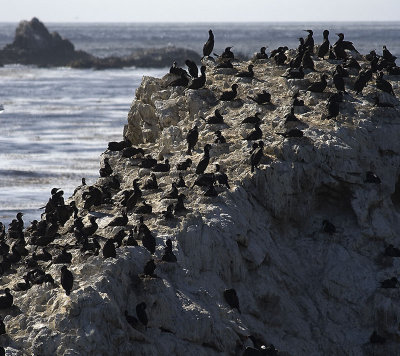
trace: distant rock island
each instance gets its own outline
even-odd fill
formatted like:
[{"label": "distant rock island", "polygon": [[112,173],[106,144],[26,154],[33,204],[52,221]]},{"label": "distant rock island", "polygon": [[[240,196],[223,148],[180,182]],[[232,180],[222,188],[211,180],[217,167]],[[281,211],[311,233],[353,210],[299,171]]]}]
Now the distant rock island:
[{"label": "distant rock island", "polygon": [[102,58],[96,57],[84,51],[76,50],[73,44],[67,39],[62,38],[59,33],[55,32],[50,33],[44,24],[35,17],[30,21],[21,21],[16,29],[14,41],[0,50],[0,65],[9,64],[16,64],[35,65],[48,67],[61,66],[68,66],[76,68],[93,68],[100,69],[129,67],[133,66],[140,67],[166,67],[171,65],[173,61],[183,64],[186,59],[189,58],[195,61],[200,61],[200,55],[194,51],[182,48],[171,47],[144,49],[138,49],[129,56],[121,57],[110,57]]}]

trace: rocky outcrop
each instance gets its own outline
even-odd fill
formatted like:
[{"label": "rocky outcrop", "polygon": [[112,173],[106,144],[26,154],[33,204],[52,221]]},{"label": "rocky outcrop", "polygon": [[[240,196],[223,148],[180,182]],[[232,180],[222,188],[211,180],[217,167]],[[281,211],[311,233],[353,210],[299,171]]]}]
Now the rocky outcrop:
[{"label": "rocky outcrop", "polygon": [[[61,288],[49,283],[34,286],[25,292],[14,292],[14,310],[2,312],[7,329],[9,350],[20,350],[37,355],[105,355],[110,353],[125,355],[243,355],[245,348],[272,344],[284,355],[397,355],[400,343],[399,322],[400,304],[397,289],[380,289],[380,281],[397,276],[400,258],[385,256],[383,252],[389,243],[399,247],[400,222],[400,157],[398,100],[388,94],[378,92],[372,81],[360,96],[349,90],[336,118],[327,119],[326,100],[333,91],[330,84],[324,93],[310,93],[303,90],[309,83],[318,79],[319,73],[311,72],[302,80],[288,80],[282,77],[285,70],[268,61],[254,62],[255,79],[233,77],[230,70],[220,70],[208,62],[206,86],[198,90],[168,87],[171,78],[169,74],[162,79],[145,77],[132,104],[124,134],[136,146],[158,159],[169,158],[172,168],[168,173],[156,172],[159,190],[144,190],[141,198],[153,206],[153,212],[145,216],[145,222],[156,239],[156,252],[152,254],[137,240],[138,245],[117,247],[117,258],[105,260],[101,254],[82,253],[73,232],[73,217],[57,231],[61,234],[49,247],[53,254],[66,244],[73,255],[70,268],[75,278],[72,294],[67,297]],[[130,211],[126,228],[108,226],[113,217],[120,214],[123,191],[131,190],[135,179],[145,183],[152,170],[139,167],[140,155],[127,158],[120,152],[106,150],[104,156],[121,183],[100,205],[84,208],[84,197],[91,187],[81,186],[72,197],[85,224],[90,216],[96,216],[99,228],[96,232],[101,245],[124,230],[137,226],[140,215]],[[228,177],[231,188],[217,186],[218,197],[204,197],[204,190],[198,187],[178,189],[185,194],[186,211],[178,214],[171,220],[165,220],[162,213],[171,201],[162,197],[178,178],[177,163],[186,159],[186,134],[196,123],[199,128],[199,141],[191,157],[194,165],[182,173],[188,187],[192,186],[197,176],[194,168],[201,158],[203,145],[211,144],[209,172],[214,171],[213,164],[218,162]],[[259,168],[251,174],[249,160],[252,143],[242,139],[253,129],[240,121],[256,112],[260,113],[265,152]],[[147,304],[148,326],[137,323],[133,328],[126,320],[124,312],[136,316],[135,308],[141,301]],[[306,106],[294,109],[299,121],[286,122],[284,117],[290,110],[293,93],[298,91]],[[21,263],[14,274],[8,272],[2,276],[3,286],[13,288],[26,269]],[[238,96],[232,103],[217,100],[222,92],[234,83],[238,84]],[[271,92],[273,104],[259,105],[248,98],[264,90]],[[209,126],[202,118],[213,114],[218,107],[226,124]],[[162,259],[167,238],[171,240],[177,262],[167,262]],[[241,308],[231,308],[224,297],[224,291],[234,288]],[[299,138],[284,138],[278,134],[295,127],[302,129],[304,136]],[[316,60],[316,70],[332,72],[336,63]],[[40,264],[54,277],[56,284],[60,282],[59,266]],[[371,344],[369,338],[374,330],[387,339],[386,344]],[[396,104],[394,109],[373,106],[375,94],[384,102]],[[153,258],[156,268],[154,274],[144,275],[144,265]],[[221,130],[227,143],[215,143],[214,131]],[[105,187],[112,179],[104,176],[94,184],[99,188]],[[245,70],[249,63],[235,63],[238,70]],[[345,81],[349,89],[354,79],[353,75]],[[400,94],[397,82],[392,81],[396,95]],[[253,351],[257,354],[278,354],[270,352]],[[326,219],[336,228],[327,228]]]},{"label": "rocky outcrop", "polygon": [[16,30],[15,37],[13,43],[6,45],[0,52],[0,65],[17,63],[22,64],[32,64],[42,66],[70,66],[76,68],[90,68],[101,69],[131,67],[131,66],[160,68],[170,66],[174,60],[181,64],[188,58],[198,62],[201,58],[196,52],[186,49],[173,47],[169,47],[154,49],[137,49],[130,56],[122,57],[116,57],[98,58],[86,52],[75,49],[73,44],[68,40],[63,38],[56,32],[50,33],[43,23],[34,17],[31,21],[21,21]]},{"label": "rocky outcrop", "polygon": [[56,32],[50,33],[43,23],[34,17],[31,21],[21,21],[16,30],[14,41],[10,44],[6,45],[0,52],[0,62],[4,64],[20,63],[21,64],[33,64],[41,66],[64,66],[72,61],[80,59],[88,59],[93,56],[83,51],[76,51],[73,44],[68,40],[63,38]]}]

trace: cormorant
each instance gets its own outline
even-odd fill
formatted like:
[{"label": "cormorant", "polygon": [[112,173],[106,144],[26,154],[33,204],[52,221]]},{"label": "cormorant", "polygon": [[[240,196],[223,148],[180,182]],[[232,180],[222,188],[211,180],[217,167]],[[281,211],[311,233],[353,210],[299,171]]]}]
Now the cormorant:
[{"label": "cormorant", "polygon": [[258,53],[256,53],[255,58],[258,59],[268,59],[268,56],[266,52],[265,54],[266,48],[267,47],[261,47],[260,52]]},{"label": "cormorant", "polygon": [[189,73],[192,78],[197,78],[198,76],[198,68],[195,62],[188,59],[185,62],[189,70]]},{"label": "cormorant", "polygon": [[166,262],[177,262],[177,258],[176,257],[173,253],[172,248],[172,243],[171,239],[167,239],[166,242],[166,246],[164,249],[164,253],[162,257],[162,260]]},{"label": "cormorant", "polygon": [[191,83],[188,87],[188,89],[192,89],[196,90],[201,88],[205,85],[206,81],[206,76],[205,74],[206,68],[205,66],[201,66],[200,70],[201,72],[201,76],[197,78],[194,78]]},{"label": "cormorant", "polygon": [[10,308],[13,304],[13,297],[10,292],[10,289],[8,288],[7,287],[4,291],[5,295],[4,296],[0,296],[0,309],[5,309]]},{"label": "cormorant", "polygon": [[384,79],[383,78],[383,72],[379,72],[378,76],[376,80],[376,87],[379,89],[392,95],[395,96],[395,94],[393,90],[393,88],[390,82],[389,82]]},{"label": "cormorant", "polygon": [[238,77],[253,78],[254,76],[254,70],[253,72],[254,65],[250,64],[248,67],[248,70],[246,71],[238,72],[240,73],[236,74],[236,77]]},{"label": "cormorant", "polygon": [[237,84],[233,84],[231,87],[232,90],[230,91],[224,91],[221,96],[220,99],[220,100],[225,101],[230,101],[234,100],[237,94],[237,90],[238,86]]},{"label": "cormorant", "polygon": [[226,140],[224,136],[223,136],[221,131],[219,130],[218,130],[215,132],[216,138],[214,142],[215,143],[219,143],[223,144],[226,143]]},{"label": "cormorant", "polygon": [[223,294],[226,301],[231,308],[235,308],[237,309],[239,313],[241,313],[239,305],[239,300],[236,292],[235,289],[226,289]]},{"label": "cormorant", "polygon": [[168,172],[170,171],[170,167],[169,160],[167,159],[165,159],[164,163],[158,163],[151,169],[155,172]]},{"label": "cormorant", "polygon": [[224,120],[222,115],[220,113],[219,109],[216,109],[213,116],[211,116],[205,119],[206,120],[206,124],[224,124]]},{"label": "cormorant", "polygon": [[265,90],[263,90],[262,93],[257,93],[255,97],[246,96],[248,98],[260,105],[270,103],[271,98],[271,94],[269,93]]},{"label": "cormorant", "polygon": [[137,303],[136,310],[137,317],[142,324],[147,328],[148,320],[148,318],[145,310],[147,306],[146,307],[146,303],[142,302],[138,304]]},{"label": "cormorant", "polygon": [[313,31],[311,30],[305,30],[303,31],[308,32],[308,35],[306,39],[305,38],[304,46],[312,55],[314,52],[314,46]]},{"label": "cormorant", "polygon": [[211,52],[212,53],[214,46],[214,36],[212,31],[210,28],[209,33],[209,37],[207,41],[204,45],[203,48],[203,58],[206,57],[210,56]]},{"label": "cormorant", "polygon": [[326,82],[327,76],[326,74],[322,74],[320,78],[322,79],[318,82],[315,82],[310,85],[307,89],[306,91],[314,92],[318,93],[322,93],[325,89],[327,85],[327,80]]},{"label": "cormorant", "polygon": [[254,172],[254,170],[258,165],[259,164],[261,159],[263,156],[263,151],[264,143],[263,141],[259,141],[258,144],[258,146],[251,154],[250,160],[251,164],[251,172]]},{"label": "cormorant", "polygon": [[184,161],[177,164],[177,170],[186,170],[191,166],[192,162],[193,161],[189,158]]},{"label": "cormorant", "polygon": [[259,122],[254,125],[254,130],[244,139],[247,140],[258,140],[262,138],[262,130],[260,129],[260,125],[261,123]]},{"label": "cormorant", "polygon": [[204,147],[204,152],[203,156],[199,162],[196,168],[196,174],[203,174],[208,165],[210,157],[209,152],[211,148],[211,145],[207,144]]},{"label": "cormorant", "polygon": [[190,129],[186,137],[186,140],[188,144],[188,149],[186,154],[191,155],[192,149],[194,149],[195,146],[198,140],[198,128],[196,125],[191,129]]},{"label": "cormorant", "polygon": [[303,137],[303,131],[299,130],[301,129],[294,128],[286,132],[280,133],[281,132],[277,132],[277,134],[283,136],[285,138],[294,138],[294,137],[298,138]]},{"label": "cormorant", "polygon": [[323,33],[323,38],[324,40],[318,50],[318,57],[323,58],[328,54],[330,46],[329,37],[328,39],[329,33],[329,31],[328,30],[324,30]]},{"label": "cormorant", "polygon": [[73,285],[73,276],[72,272],[67,269],[67,266],[63,265],[61,269],[61,284],[65,291],[67,296],[70,295]]},{"label": "cormorant", "polygon": [[262,114],[258,112],[253,115],[255,116],[250,116],[245,118],[241,123],[243,124],[247,123],[254,124],[259,123],[261,122],[261,118],[258,116]]}]

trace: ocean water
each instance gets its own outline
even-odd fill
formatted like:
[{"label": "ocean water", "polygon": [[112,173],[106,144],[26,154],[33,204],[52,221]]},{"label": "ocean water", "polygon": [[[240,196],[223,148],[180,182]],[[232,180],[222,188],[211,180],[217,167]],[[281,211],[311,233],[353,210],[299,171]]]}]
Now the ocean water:
[{"label": "ocean water", "polygon": [[[4,111],[0,111],[0,220],[8,224],[18,211],[24,211],[26,223],[39,217],[41,212],[38,208],[46,204],[53,187],[63,188],[67,198],[84,176],[90,185],[98,177],[99,157],[106,148],[109,141],[122,139],[122,132],[133,97],[143,75],[162,76],[169,69],[133,68],[100,71],[63,68],[46,69],[29,66],[12,65],[0,68],[0,105],[4,105]],[[234,46],[233,52],[249,55],[256,52],[261,46],[269,46],[269,51],[283,44],[294,49],[298,44],[298,37],[307,35],[302,30],[309,28],[313,29],[316,44],[322,42],[322,30],[329,29],[331,33],[331,42],[335,41],[335,32],[343,32],[363,54],[375,48],[379,54],[384,43],[394,55],[400,56],[400,23],[323,23],[203,24],[71,24],[51,23],[47,25],[50,31],[58,31],[62,36],[71,40],[77,49],[82,49],[98,56],[127,55],[135,48],[156,47],[168,45],[183,46],[200,52],[208,36],[208,29],[212,28],[215,35],[215,52],[219,53],[227,46]],[[0,48],[12,41],[17,23],[0,23]]]}]

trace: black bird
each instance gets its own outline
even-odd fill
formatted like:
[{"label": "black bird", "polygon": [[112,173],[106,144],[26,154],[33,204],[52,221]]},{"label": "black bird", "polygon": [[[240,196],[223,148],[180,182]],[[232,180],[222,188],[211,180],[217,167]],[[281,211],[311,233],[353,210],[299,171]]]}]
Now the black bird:
[{"label": "black bird", "polygon": [[107,157],[105,158],[104,159],[104,167],[101,167],[99,171],[100,175],[100,177],[105,177],[110,176],[113,172],[113,171],[109,163],[109,159]]},{"label": "black bird", "polygon": [[230,101],[234,100],[237,94],[237,90],[238,86],[237,84],[233,84],[231,87],[232,90],[224,91],[221,95],[220,100],[225,101]]},{"label": "black bird", "polygon": [[189,76],[186,74],[184,73],[180,75],[180,77],[174,80],[167,85],[168,88],[168,86],[175,87],[182,86],[184,87],[188,86],[189,82]]},{"label": "black bird", "polygon": [[0,297],[0,309],[5,309],[10,308],[13,304],[13,297],[10,292],[10,289],[8,288],[7,287],[4,291],[5,295],[1,296]]},{"label": "black bird", "polygon": [[329,33],[329,31],[328,30],[324,30],[323,33],[323,38],[324,40],[318,50],[318,57],[323,58],[328,54],[330,46],[329,37],[328,39]]},{"label": "black bird", "polygon": [[369,339],[371,344],[384,344],[386,342],[386,338],[381,336],[374,330]]},{"label": "black bird", "polygon": [[177,66],[177,62],[175,61],[174,60],[172,67],[171,65],[169,73],[180,76],[183,75],[187,75],[187,73],[184,69]]},{"label": "black bird", "polygon": [[127,214],[125,209],[121,211],[122,216],[117,216],[113,218],[109,224],[106,226],[126,226],[128,222],[128,219]]},{"label": "black bird", "polygon": [[174,204],[169,204],[166,211],[162,211],[161,213],[165,219],[173,219],[174,217],[173,211],[174,209]]},{"label": "black bird", "polygon": [[134,229],[130,229],[128,237],[125,242],[126,246],[138,246],[138,244],[136,240],[135,235],[137,236],[137,228],[135,225]]},{"label": "black bird", "polygon": [[303,31],[308,32],[308,35],[306,39],[305,38],[304,47],[312,54],[314,51],[314,46],[313,31],[311,30],[305,30]]},{"label": "black bird", "polygon": [[301,63],[301,66],[305,69],[309,69],[313,71],[315,70],[315,67],[313,59],[311,58],[311,54],[310,50],[307,49],[303,55]]},{"label": "black bird", "polygon": [[70,295],[73,285],[73,276],[72,272],[67,269],[67,266],[63,265],[61,269],[61,284],[66,293],[67,296]]},{"label": "black bird", "polygon": [[155,172],[168,172],[170,171],[170,167],[169,160],[167,159],[165,159],[164,163],[158,163],[151,169]]},{"label": "black bird", "polygon": [[235,289],[226,289],[223,294],[225,299],[225,300],[231,308],[235,308],[241,313],[239,305],[239,300],[236,292]]},{"label": "black bird", "polygon": [[266,47],[261,47],[260,52],[256,53],[255,58],[258,59],[268,59],[268,55],[269,54],[265,53],[266,49]]},{"label": "black bird", "polygon": [[255,94],[257,95],[254,97],[246,96],[250,99],[260,105],[270,103],[271,98],[271,94],[269,93],[265,90],[264,89],[262,93]]},{"label": "black bird", "polygon": [[135,211],[136,214],[151,214],[152,212],[152,206],[146,203],[148,202],[144,201],[143,200],[142,206],[139,206]]},{"label": "black bird", "polygon": [[145,184],[143,185],[143,189],[147,190],[158,189],[158,185],[156,177],[154,173],[153,172],[150,176],[150,178],[146,180]]},{"label": "black bird", "polygon": [[197,78],[198,76],[198,68],[195,62],[188,59],[185,62],[188,68],[190,76],[193,78]]},{"label": "black bird", "polygon": [[344,67],[349,68],[355,69],[358,72],[361,68],[360,64],[359,64],[355,58],[351,57],[350,58],[349,57],[345,63],[344,62]]},{"label": "black bird", "polygon": [[254,172],[254,170],[259,164],[263,155],[263,151],[264,143],[263,141],[259,141],[258,146],[251,154],[250,160],[251,162],[251,172]]},{"label": "black bird", "polygon": [[364,181],[365,183],[369,183],[380,184],[381,182],[381,180],[375,173],[371,171],[367,171],[366,174],[366,179]]},{"label": "black bird", "polygon": [[214,197],[218,196],[218,193],[214,186],[215,185],[212,185],[208,187],[204,193],[204,196],[210,197]]},{"label": "black bird", "polygon": [[398,286],[399,282],[397,278],[395,277],[390,278],[392,279],[387,279],[381,282],[381,288],[386,288],[384,289],[392,288],[396,288]]},{"label": "black bird", "polygon": [[302,79],[304,78],[304,74],[303,67],[301,64],[297,70],[292,68],[290,68],[286,75],[284,75],[285,78],[290,79]]},{"label": "black bird", "polygon": [[338,73],[336,73],[333,77],[333,82],[336,88],[339,92],[343,92],[346,93],[345,89],[345,85],[343,77]]},{"label": "black bird", "polygon": [[286,114],[285,113],[284,119],[285,117],[285,123],[292,122],[300,121],[299,120],[296,116],[294,112],[294,108],[292,105],[290,112]]},{"label": "black bird", "polygon": [[223,136],[221,131],[219,130],[218,130],[215,132],[216,138],[214,142],[215,143],[219,143],[223,144],[226,143],[226,140],[224,136]]},{"label": "black bird", "polygon": [[230,59],[226,60],[225,60],[220,63],[216,66],[216,68],[229,69],[233,69],[233,66]]},{"label": "black bird", "polygon": [[212,31],[210,28],[209,33],[209,37],[206,43],[204,44],[203,49],[203,57],[208,57],[212,53],[214,46],[214,36]]},{"label": "black bird", "polygon": [[112,258],[116,258],[116,249],[113,240],[109,239],[104,243],[103,250],[102,249],[103,255],[103,257],[106,259],[111,257]]},{"label": "black bird", "polygon": [[154,167],[157,163],[157,160],[153,158],[152,157],[151,155],[147,155],[146,157],[142,159],[141,163],[139,165],[140,168],[150,168]]},{"label": "black bird", "polygon": [[[155,238],[154,237],[151,233],[150,231],[144,230],[143,229],[143,224],[148,230],[147,226],[142,223],[139,226],[139,230],[138,237],[141,238],[142,242],[142,244],[149,252],[153,254],[155,252],[156,242]],[[141,229],[142,226],[142,231]]]},{"label": "black bird", "polygon": [[299,93],[300,92],[297,92],[293,94],[292,99],[293,97],[292,107],[297,106],[304,106],[304,100],[298,99]]},{"label": "black bird", "polygon": [[192,151],[194,148],[198,140],[198,128],[196,125],[191,129],[190,129],[186,137],[186,140],[188,144],[188,148],[187,153],[189,155],[191,155]]},{"label": "black bird", "polygon": [[67,252],[66,248],[63,248],[61,254],[60,254],[54,258],[53,257],[52,263],[55,264],[60,264],[71,263],[72,259],[72,254],[68,252]]},{"label": "black bird", "polygon": [[211,148],[211,145],[207,144],[204,147],[204,151],[203,156],[199,162],[196,168],[196,174],[203,174],[209,163],[210,157],[209,152]]},{"label": "black bird", "polygon": [[318,93],[322,93],[325,89],[327,85],[327,80],[326,82],[327,76],[326,74],[322,74],[321,76],[321,80],[319,82],[315,82],[310,85],[307,89],[306,91],[314,92]]},{"label": "black bird", "polygon": [[182,175],[182,173],[179,173],[179,178],[177,182],[176,183],[176,187],[182,188],[187,186],[186,185],[186,184]]},{"label": "black bird", "polygon": [[370,79],[372,75],[372,71],[361,71],[358,75],[354,83],[354,89],[356,92],[356,94],[362,94],[362,92],[365,87]]},{"label": "black bird", "polygon": [[177,262],[177,258],[176,257],[173,253],[172,248],[172,243],[171,239],[167,239],[166,242],[166,246],[164,249],[164,253],[162,257],[162,261],[169,262]]},{"label": "black bird", "polygon": [[126,158],[130,158],[138,154],[142,154],[140,155],[144,156],[144,151],[142,148],[138,148],[131,146],[129,147],[127,147],[122,150],[122,157]]},{"label": "black bird", "polygon": [[348,50],[358,52],[353,45],[353,43],[349,41],[344,41],[344,34],[342,33],[338,33],[337,35],[339,38],[335,44],[334,43],[333,49],[337,60],[338,59],[346,59],[347,57],[345,50]]},{"label": "black bird", "polygon": [[36,252],[35,251],[32,255],[32,258],[37,261],[48,261],[52,260],[52,255],[48,252],[46,248],[42,248],[42,253],[36,254]]},{"label": "black bird", "polygon": [[196,185],[202,187],[213,185],[215,181],[215,174],[213,173],[205,173],[200,175],[196,178],[196,179],[191,188],[192,188]]},{"label": "black bird", "polygon": [[303,137],[303,131],[299,130],[300,129],[295,128],[283,133],[277,132],[277,134],[283,136],[285,138],[298,138]]},{"label": "black bird", "polygon": [[138,304],[137,303],[136,310],[137,317],[142,324],[147,328],[148,320],[148,318],[145,310],[147,306],[146,307],[146,303],[142,302]]},{"label": "black bird", "polygon": [[127,139],[122,140],[124,141],[115,142],[113,141],[108,143],[108,150],[113,151],[120,151],[124,149],[125,148],[130,147],[132,143]]},{"label": "black bird", "polygon": [[258,140],[262,138],[262,130],[260,129],[260,125],[261,123],[259,122],[254,125],[254,130],[248,134],[248,136],[244,139],[247,140]]},{"label": "black bird", "polygon": [[374,99],[374,106],[378,107],[382,107],[387,108],[387,107],[392,108],[394,108],[394,104],[387,102],[381,102],[379,98],[379,96],[376,96],[372,99]]},{"label": "black bird", "polygon": [[135,317],[128,314],[128,311],[125,310],[125,316],[126,320],[130,325],[132,328],[136,328],[138,324],[138,319]]},{"label": "black bird", "polygon": [[248,70],[246,71],[238,72],[240,73],[236,74],[236,77],[238,77],[253,78],[254,76],[254,70],[253,72],[254,65],[250,64],[248,67]]},{"label": "black bird", "polygon": [[174,212],[175,214],[186,211],[186,209],[184,205],[184,199],[187,197],[182,193],[180,193],[178,197],[178,200],[174,207]]},{"label": "black bird", "polygon": [[177,164],[177,170],[185,170],[185,171],[191,166],[192,162],[193,161],[189,158],[184,161]]},{"label": "black bird", "polygon": [[234,47],[226,47],[224,51],[221,55],[220,58],[224,60],[233,60],[234,58],[234,53],[230,50]]},{"label": "black bird", "polygon": [[179,192],[178,194],[178,190],[177,186],[175,182],[173,182],[172,185],[171,190],[164,195],[163,198],[164,199],[177,199]]},{"label": "black bird", "polygon": [[84,226],[82,229],[82,233],[86,236],[88,237],[93,235],[96,231],[98,229],[98,225],[96,222],[96,217],[92,216],[91,215],[89,219],[90,225],[88,226]]},{"label": "black bird", "polygon": [[205,85],[206,81],[206,73],[205,75],[206,68],[205,66],[201,66],[200,70],[201,72],[201,76],[197,78],[194,78],[191,83],[188,87],[188,89],[194,89],[196,90],[201,88]]},{"label": "black bird", "polygon": [[206,118],[206,124],[224,124],[224,120],[223,117],[220,112],[219,109],[216,109],[213,116]]},{"label": "black bird", "polygon": [[220,185],[224,185],[229,189],[230,189],[229,182],[228,184],[228,179],[227,175],[220,170],[221,168],[219,164],[215,164],[216,168],[216,171],[214,175],[215,179]]},{"label": "black bird", "polygon": [[324,232],[329,234],[330,235],[336,233],[336,228],[332,223],[327,220],[323,220],[322,224],[322,228]]},{"label": "black bird", "polygon": [[376,87],[379,89],[392,95],[395,96],[395,94],[393,90],[393,88],[390,82],[389,82],[384,79],[383,78],[383,72],[379,72],[378,76],[376,80]]},{"label": "black bird", "polygon": [[[336,100],[332,98],[332,95],[328,100],[327,104],[328,114],[327,119],[336,118],[340,111],[340,108],[339,101]],[[334,93],[333,95],[335,95]]]},{"label": "black bird", "polygon": [[156,267],[155,263],[153,259],[150,259],[145,265],[144,270],[144,274],[149,276],[153,276],[155,271]]},{"label": "black bird", "polygon": [[5,324],[4,323],[2,319],[0,317],[0,335],[6,334]]},{"label": "black bird", "polygon": [[396,62],[394,61],[398,58],[397,57],[392,55],[390,51],[387,49],[386,45],[383,45],[383,58],[388,61],[391,62]]},{"label": "black bird", "polygon": [[400,249],[398,248],[396,248],[391,244],[385,248],[384,254],[385,256],[394,257],[400,257]]}]

